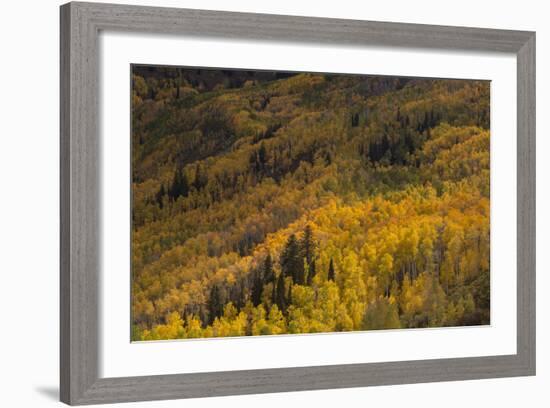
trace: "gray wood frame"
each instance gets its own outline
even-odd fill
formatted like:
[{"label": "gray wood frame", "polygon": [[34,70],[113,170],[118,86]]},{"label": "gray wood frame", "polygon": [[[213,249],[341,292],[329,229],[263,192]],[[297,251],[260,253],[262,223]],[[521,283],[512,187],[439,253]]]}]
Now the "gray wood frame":
[{"label": "gray wood frame", "polygon": [[[61,164],[61,253],[60,364],[61,400],[68,404],[87,404],[323,389],[533,375],[535,371],[535,33],[531,32],[301,17],[87,3],[69,3],[61,7]],[[343,44],[358,46],[370,45],[515,53],[517,57],[517,181],[517,255],[517,355],[325,366],[119,378],[99,378],[98,372],[99,226],[99,209],[98,64],[98,32],[106,30],[280,41]]]}]

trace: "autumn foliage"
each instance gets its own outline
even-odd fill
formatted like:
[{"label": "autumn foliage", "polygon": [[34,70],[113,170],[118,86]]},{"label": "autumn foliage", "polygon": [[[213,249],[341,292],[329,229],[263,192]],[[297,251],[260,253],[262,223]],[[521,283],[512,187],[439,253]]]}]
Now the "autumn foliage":
[{"label": "autumn foliage", "polygon": [[437,80],[384,77],[185,69],[133,66],[132,81],[132,340],[148,340],[474,325],[489,324],[490,288],[489,82],[466,80]]}]

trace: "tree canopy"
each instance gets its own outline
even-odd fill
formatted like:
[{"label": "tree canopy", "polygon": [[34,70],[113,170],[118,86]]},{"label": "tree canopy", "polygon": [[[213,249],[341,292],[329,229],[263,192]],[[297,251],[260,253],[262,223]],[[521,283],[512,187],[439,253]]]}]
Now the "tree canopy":
[{"label": "tree canopy", "polygon": [[346,75],[297,74],[145,67],[133,67],[132,79],[132,340],[145,340],[472,325],[489,324],[490,284],[489,83],[484,81],[423,79]]}]

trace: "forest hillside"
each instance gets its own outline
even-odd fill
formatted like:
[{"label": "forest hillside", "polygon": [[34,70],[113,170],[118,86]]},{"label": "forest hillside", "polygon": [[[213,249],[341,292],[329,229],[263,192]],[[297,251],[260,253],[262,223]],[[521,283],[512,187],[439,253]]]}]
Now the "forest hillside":
[{"label": "forest hillside", "polygon": [[489,182],[489,81],[441,80],[351,75],[306,74],[132,66],[132,340],[143,340],[475,325],[489,324],[490,187]]}]

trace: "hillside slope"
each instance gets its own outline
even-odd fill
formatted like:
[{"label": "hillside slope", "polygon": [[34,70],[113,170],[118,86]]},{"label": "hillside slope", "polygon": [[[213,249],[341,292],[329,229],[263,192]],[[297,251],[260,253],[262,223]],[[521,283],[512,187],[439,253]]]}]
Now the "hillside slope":
[{"label": "hillside slope", "polygon": [[286,74],[135,67],[132,82],[132,195],[132,300],[133,340],[159,339],[484,324],[489,324],[489,85],[488,81],[435,80],[313,74]]}]

